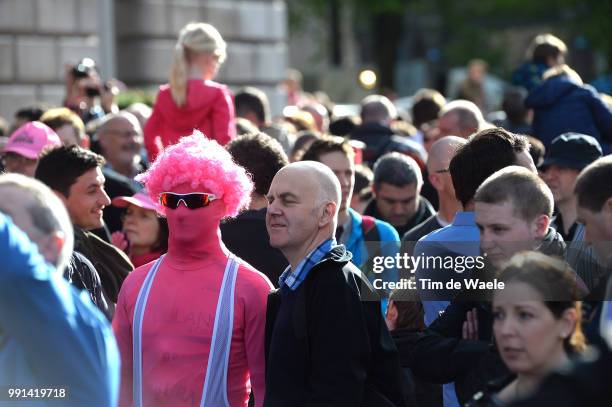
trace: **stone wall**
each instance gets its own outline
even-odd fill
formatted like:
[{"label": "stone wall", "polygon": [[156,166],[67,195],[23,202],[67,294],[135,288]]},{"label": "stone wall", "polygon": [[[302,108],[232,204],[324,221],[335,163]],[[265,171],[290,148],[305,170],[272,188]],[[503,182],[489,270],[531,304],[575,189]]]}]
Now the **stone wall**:
[{"label": "stone wall", "polygon": [[[217,27],[228,44],[228,58],[221,70],[217,79],[235,89],[248,84],[258,86],[268,94],[274,112],[278,112],[285,98],[276,88],[276,84],[283,79],[287,63],[287,15],[285,3],[278,0],[226,1],[166,0],[114,0],[115,17],[116,59],[114,68],[118,78],[129,85],[155,89],[158,85],[167,81],[174,43],[181,27],[191,21],[206,21]],[[65,63],[73,63],[86,56],[99,60],[100,53],[98,2],[108,0],[0,0],[0,115],[10,120],[17,108],[37,102],[60,105],[64,94],[63,79]]]}]

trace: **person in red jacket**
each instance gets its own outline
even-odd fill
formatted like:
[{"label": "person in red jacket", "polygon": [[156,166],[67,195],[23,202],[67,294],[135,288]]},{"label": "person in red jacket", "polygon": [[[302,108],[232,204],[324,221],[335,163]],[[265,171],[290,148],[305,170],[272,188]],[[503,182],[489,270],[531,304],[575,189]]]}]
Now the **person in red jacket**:
[{"label": "person in red jacket", "polygon": [[151,163],[164,147],[177,143],[181,137],[192,134],[194,128],[201,131],[210,139],[215,140],[223,146],[236,135],[233,95],[226,86],[212,81],[226,57],[226,44],[216,28],[207,23],[189,23],[181,31],[174,50],[174,55],[170,75],[170,82],[161,86],[151,116],[144,129],[145,146]]}]

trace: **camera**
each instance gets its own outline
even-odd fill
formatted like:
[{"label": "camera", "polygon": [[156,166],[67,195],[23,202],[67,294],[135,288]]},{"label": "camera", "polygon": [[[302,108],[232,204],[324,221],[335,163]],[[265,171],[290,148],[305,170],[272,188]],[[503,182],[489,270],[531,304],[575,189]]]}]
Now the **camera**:
[{"label": "camera", "polygon": [[86,57],[80,60],[72,69],[72,73],[75,79],[80,79],[88,77],[93,73],[97,71],[96,65],[94,60]]},{"label": "camera", "polygon": [[93,97],[100,96],[100,90],[96,87],[87,87],[86,89],[85,87],[85,92],[88,97]]}]

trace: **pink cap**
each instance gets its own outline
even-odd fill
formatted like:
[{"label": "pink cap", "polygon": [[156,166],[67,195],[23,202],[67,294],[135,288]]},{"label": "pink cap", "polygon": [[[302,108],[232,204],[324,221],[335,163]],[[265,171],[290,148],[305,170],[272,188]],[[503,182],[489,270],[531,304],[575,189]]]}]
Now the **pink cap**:
[{"label": "pink cap", "polygon": [[121,208],[125,208],[131,204],[144,209],[156,211],[156,206],[149,196],[145,189],[130,197],[124,196],[116,197],[112,199],[112,205]]},{"label": "pink cap", "polygon": [[25,124],[12,133],[2,152],[13,152],[30,159],[37,159],[46,147],[53,146],[60,146],[61,142],[57,134],[49,126],[37,121],[33,121]]}]

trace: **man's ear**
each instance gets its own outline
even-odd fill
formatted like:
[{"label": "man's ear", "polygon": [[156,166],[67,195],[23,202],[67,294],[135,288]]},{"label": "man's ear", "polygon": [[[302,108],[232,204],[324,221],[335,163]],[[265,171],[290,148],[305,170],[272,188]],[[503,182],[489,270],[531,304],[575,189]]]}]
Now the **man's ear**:
[{"label": "man's ear", "polygon": [[442,187],[441,186],[442,183],[440,182],[438,174],[436,174],[432,172],[431,171],[428,175],[428,178],[433,187],[437,190],[438,190]]},{"label": "man's ear", "polygon": [[102,135],[98,133],[98,139],[97,137],[98,143],[99,145],[102,150],[103,151],[104,151],[108,143],[108,139],[107,135]]},{"label": "man's ear", "polygon": [[612,196],[605,201],[603,206],[601,210],[606,211],[610,214],[612,214]]},{"label": "man's ear", "polygon": [[394,302],[395,301],[390,300],[388,304],[387,311],[385,317],[386,322],[389,329],[395,329],[397,321],[398,316],[398,312],[397,307]]},{"label": "man's ear", "polygon": [[319,221],[319,227],[323,227],[333,222],[334,217],[336,213],[337,206],[335,202],[329,201],[324,204],[321,211],[322,212]]},{"label": "man's ear", "polygon": [[542,239],[546,234],[548,230],[550,223],[550,219],[547,215],[544,214],[537,216],[534,220],[532,224],[532,232],[535,239]]}]

